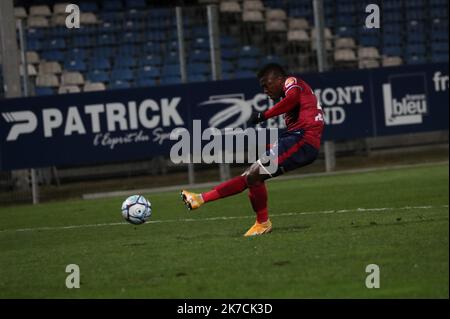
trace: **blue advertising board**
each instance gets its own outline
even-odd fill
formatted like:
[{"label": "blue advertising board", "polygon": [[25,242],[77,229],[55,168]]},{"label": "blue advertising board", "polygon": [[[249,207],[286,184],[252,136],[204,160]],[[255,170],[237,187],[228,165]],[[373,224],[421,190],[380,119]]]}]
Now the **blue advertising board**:
[{"label": "blue advertising board", "polygon": [[[185,128],[191,132],[193,120],[201,120],[203,130],[209,126],[221,128],[242,126],[253,111],[262,111],[274,105],[262,91],[256,79],[243,79],[190,84],[119,90],[0,100],[0,169],[4,170],[37,167],[102,163],[143,159],[158,155],[168,155],[171,147],[176,141],[170,140],[170,134],[174,128]],[[323,107],[326,123],[323,140],[338,140],[448,129],[448,63],[361,70],[353,70],[300,75],[313,88]],[[267,126],[283,128],[284,120],[280,117],[268,121]]]}]

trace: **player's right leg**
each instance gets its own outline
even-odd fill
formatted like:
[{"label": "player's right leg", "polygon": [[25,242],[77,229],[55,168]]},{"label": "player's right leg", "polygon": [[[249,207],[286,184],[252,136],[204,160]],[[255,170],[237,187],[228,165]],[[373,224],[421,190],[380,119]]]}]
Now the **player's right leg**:
[{"label": "player's right leg", "polygon": [[218,185],[211,190],[207,192],[203,193],[195,193],[184,190],[181,191],[181,198],[184,203],[189,210],[193,210],[198,208],[204,204],[204,203],[227,197],[244,191],[247,187],[247,183],[246,176],[242,175],[233,178]]}]

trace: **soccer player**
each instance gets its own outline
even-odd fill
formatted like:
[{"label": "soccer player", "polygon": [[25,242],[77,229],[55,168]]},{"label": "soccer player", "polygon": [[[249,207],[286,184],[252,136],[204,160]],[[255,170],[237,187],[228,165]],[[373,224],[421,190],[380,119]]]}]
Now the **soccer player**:
[{"label": "soccer player", "polygon": [[242,175],[233,178],[218,185],[208,192],[200,194],[182,190],[181,197],[189,210],[196,209],[208,202],[240,193],[248,188],[248,195],[253,209],[256,214],[256,223],[243,235],[247,237],[269,233],[272,229],[272,224],[269,218],[267,205],[268,197],[265,182],[268,178],[275,177],[292,170],[310,164],[317,158],[320,146],[322,133],[324,125],[322,109],[313,91],[307,83],[301,79],[293,76],[288,76],[282,67],[277,64],[267,64],[258,73],[259,82],[264,91],[271,99],[276,101],[282,98],[278,103],[264,112],[253,112],[248,123],[253,125],[283,114],[287,129],[267,153],[277,154],[277,171],[271,175],[262,163],[261,159],[252,164]]}]

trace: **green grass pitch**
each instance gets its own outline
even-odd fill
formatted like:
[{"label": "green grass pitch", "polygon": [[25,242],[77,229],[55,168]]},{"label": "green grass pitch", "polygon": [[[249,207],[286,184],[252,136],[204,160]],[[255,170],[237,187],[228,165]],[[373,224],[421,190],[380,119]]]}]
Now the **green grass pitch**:
[{"label": "green grass pitch", "polygon": [[[254,223],[254,217],[246,193],[211,203],[194,212],[188,213],[175,192],[144,195],[153,203],[152,222],[138,226],[124,223],[119,209],[124,198],[82,201],[78,200],[35,205],[0,207],[0,298],[423,298],[448,298],[449,225],[448,164],[437,165],[288,180],[269,181],[269,208],[274,227],[272,234],[254,238],[245,238],[241,235]],[[67,264],[77,264],[80,268],[81,286],[78,290],[65,288]],[[365,285],[367,264],[378,264],[380,271],[380,289],[368,289]]]}]

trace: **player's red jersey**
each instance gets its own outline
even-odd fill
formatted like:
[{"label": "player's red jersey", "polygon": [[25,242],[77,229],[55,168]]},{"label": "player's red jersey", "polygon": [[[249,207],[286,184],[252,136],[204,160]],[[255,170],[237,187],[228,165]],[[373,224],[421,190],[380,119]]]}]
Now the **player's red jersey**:
[{"label": "player's red jersey", "polygon": [[288,131],[300,130],[304,130],[304,137],[306,142],[307,142],[319,150],[321,137],[324,125],[323,114],[321,107],[311,87],[304,81],[295,77],[288,77],[285,82],[284,87],[284,93],[285,97],[278,103],[264,113],[265,119],[283,114]]}]

